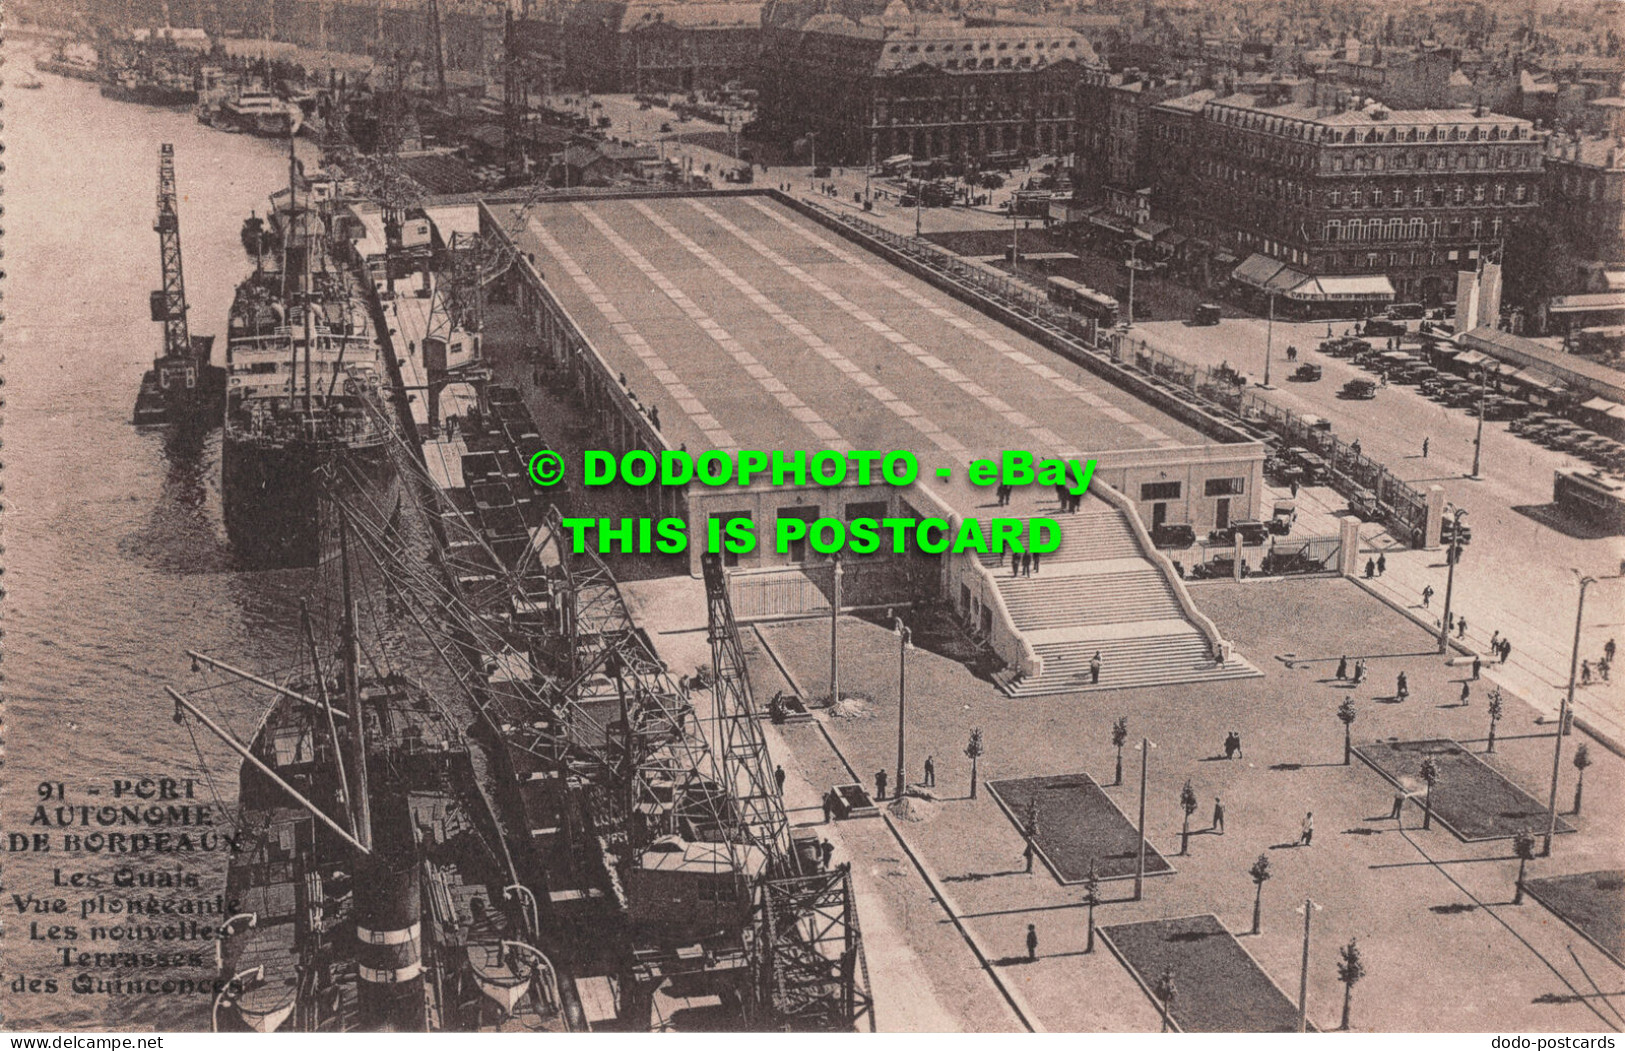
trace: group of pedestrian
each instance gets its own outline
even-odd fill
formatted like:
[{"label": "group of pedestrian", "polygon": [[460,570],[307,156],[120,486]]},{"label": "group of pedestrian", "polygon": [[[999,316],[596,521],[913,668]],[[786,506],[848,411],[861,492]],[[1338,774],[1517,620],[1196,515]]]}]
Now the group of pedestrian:
[{"label": "group of pedestrian", "polygon": [[1056,485],[1056,490],[1060,510],[1064,513],[1070,514],[1077,513],[1081,506],[1084,494],[1071,492],[1065,485]]},{"label": "group of pedestrian", "polygon": [[1386,570],[1386,562],[1385,553],[1380,552],[1375,559],[1368,558],[1365,568],[1365,579],[1371,579],[1382,576]]},{"label": "group of pedestrian", "polygon": [[1012,548],[1011,553],[1011,562],[1012,576],[1029,577],[1039,572],[1041,556],[1038,552],[1019,552]]},{"label": "group of pedestrian", "polygon": [[1001,483],[996,488],[997,505],[1002,507],[1010,504],[1014,486],[1007,483]]},{"label": "group of pedestrian", "polygon": [[1227,761],[1242,756],[1242,741],[1239,732],[1232,731],[1226,735],[1223,746],[1224,756]]},{"label": "group of pedestrian", "polygon": [[[1357,658],[1352,665],[1352,672],[1349,658],[1344,654],[1339,660],[1335,675],[1336,679],[1340,681],[1350,681],[1357,686],[1364,681],[1366,664],[1364,658]],[[1400,677],[1403,681],[1403,672]]]}]

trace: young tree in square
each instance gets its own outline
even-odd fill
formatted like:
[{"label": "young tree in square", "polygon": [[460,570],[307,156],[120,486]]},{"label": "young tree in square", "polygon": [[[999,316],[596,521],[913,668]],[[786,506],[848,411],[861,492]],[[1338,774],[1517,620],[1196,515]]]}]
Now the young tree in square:
[{"label": "young tree in square", "polygon": [[1351,727],[1357,716],[1357,712],[1352,698],[1346,698],[1336,711],[1337,716],[1344,726],[1345,730],[1344,751],[1343,765],[1351,765]]},{"label": "young tree in square", "polygon": [[1486,752],[1491,753],[1495,752],[1496,731],[1498,723],[1503,713],[1503,698],[1500,688],[1496,687],[1489,693],[1487,710],[1490,718],[1490,722]]},{"label": "young tree in square", "polygon": [[1112,742],[1116,750],[1116,762],[1114,782],[1114,786],[1120,786],[1122,782],[1123,749],[1128,735],[1128,723],[1127,716],[1118,718],[1114,723],[1111,736]]},{"label": "young tree in square", "polygon": [[970,797],[973,800],[977,798],[978,774],[978,760],[985,752],[982,733],[981,729],[972,729],[964,754],[971,760]]},{"label": "young tree in square", "polygon": [[1269,857],[1265,854],[1261,854],[1249,870],[1249,874],[1255,884],[1255,898],[1251,933],[1255,935],[1259,934],[1261,930],[1261,900],[1262,886],[1271,877]]},{"label": "young tree in square", "polygon": [[1578,746],[1572,758],[1572,762],[1578,773],[1572,813],[1576,816],[1580,814],[1582,801],[1584,778],[1585,771],[1593,762],[1589,754],[1588,745],[1582,742]]},{"label": "young tree in square", "polygon": [[1350,1015],[1353,986],[1365,976],[1365,968],[1357,942],[1357,938],[1351,938],[1350,942],[1340,950],[1337,968],[1338,977],[1345,987],[1340,1029],[1346,1031],[1350,1029]]},{"label": "young tree in square", "polygon": [[1535,837],[1529,830],[1522,830],[1515,835],[1513,842],[1513,852],[1519,860],[1519,867],[1515,887],[1514,905],[1521,905],[1524,897],[1524,879],[1527,862],[1535,856]]},{"label": "young tree in square", "polygon": [[1177,994],[1177,989],[1173,970],[1171,966],[1165,968],[1156,983],[1154,991],[1162,1009],[1162,1032],[1167,1032],[1171,1024],[1171,1013]]},{"label": "young tree in square", "polygon": [[1095,933],[1095,907],[1099,904],[1100,882],[1097,871],[1095,859],[1091,858],[1089,871],[1084,884],[1084,901],[1088,909],[1086,954],[1094,953]]},{"label": "young tree in square", "polygon": [[1183,786],[1180,796],[1180,803],[1184,814],[1181,837],[1181,855],[1188,854],[1188,840],[1190,832],[1190,820],[1198,805],[1198,800],[1191,783],[1188,779]]},{"label": "young tree in square", "polygon": [[1420,770],[1420,776],[1426,786],[1424,805],[1424,818],[1423,829],[1428,830],[1431,825],[1431,796],[1434,786],[1440,779],[1440,772],[1438,766],[1431,757],[1423,761]]}]

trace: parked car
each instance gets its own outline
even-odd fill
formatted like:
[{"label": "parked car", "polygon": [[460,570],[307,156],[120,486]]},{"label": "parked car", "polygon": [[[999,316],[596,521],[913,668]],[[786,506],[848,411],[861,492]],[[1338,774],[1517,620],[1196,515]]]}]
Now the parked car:
[{"label": "parked car", "polygon": [[1289,534],[1296,518],[1297,509],[1294,501],[1275,501],[1272,510],[1272,515],[1267,524],[1270,532],[1278,536],[1284,536]]},{"label": "parked car", "polygon": [[1382,317],[1376,317],[1368,320],[1363,327],[1362,335],[1369,337],[1374,336],[1380,337],[1401,336],[1408,334],[1408,327],[1402,322]]},{"label": "parked car", "polygon": [[1266,542],[1270,534],[1268,526],[1263,522],[1251,520],[1238,520],[1210,532],[1209,541],[1216,543],[1233,543],[1236,537],[1240,537],[1243,544],[1252,546],[1261,545]]},{"label": "parked car", "polygon": [[1375,520],[1378,516],[1378,503],[1375,493],[1362,487],[1355,487],[1350,493],[1348,500],[1348,508],[1350,513],[1366,521]]},{"label": "parked car", "polygon": [[1310,363],[1306,363],[1298,366],[1291,376],[1293,380],[1300,382],[1312,382],[1319,381],[1323,375],[1323,371],[1321,365]]},{"label": "parked car", "polygon": [[1151,535],[1154,545],[1160,549],[1185,549],[1195,543],[1196,535],[1192,526],[1185,523],[1164,523],[1151,530]]},{"label": "parked car", "polygon": [[1552,415],[1545,413],[1530,413],[1513,422],[1509,427],[1510,432],[1514,434],[1527,434],[1531,431],[1547,424],[1553,420]]},{"label": "parked car", "polygon": [[1374,381],[1365,379],[1353,379],[1346,382],[1340,390],[1339,396],[1346,399],[1357,400],[1369,400],[1375,398],[1377,385]]},{"label": "parked car", "polygon": [[1193,325],[1203,326],[1219,324],[1221,319],[1221,310],[1218,304],[1204,303],[1197,306],[1193,319]]}]

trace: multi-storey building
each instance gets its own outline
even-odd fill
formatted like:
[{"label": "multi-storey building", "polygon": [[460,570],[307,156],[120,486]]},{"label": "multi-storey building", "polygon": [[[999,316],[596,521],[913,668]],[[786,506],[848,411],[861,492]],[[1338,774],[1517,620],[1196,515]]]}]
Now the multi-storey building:
[{"label": "multi-storey building", "polygon": [[[1473,267],[1481,256],[1497,253],[1512,221],[1536,208],[1541,196],[1542,144],[1530,122],[1489,112],[1466,110],[1391,110],[1378,105],[1338,112],[1301,104],[1272,105],[1269,96],[1233,95],[1205,101],[1193,126],[1187,107],[1163,104],[1156,124],[1193,138],[1181,164],[1195,176],[1183,189],[1165,182],[1153,206],[1182,231],[1237,256],[1261,255],[1291,270],[1270,280],[1270,287],[1304,303],[1323,298],[1385,298],[1436,303],[1452,296],[1457,271]],[[1303,291],[1295,296],[1281,286],[1300,277]],[[1243,265],[1237,275],[1242,281],[1265,264]]]},{"label": "multi-storey building", "polygon": [[1145,133],[1149,110],[1158,102],[1188,93],[1193,85],[1188,81],[1154,77],[1131,71],[1115,73],[1100,69],[1084,70],[1077,84],[1076,157],[1073,183],[1087,199],[1100,200],[1112,189],[1129,192],[1149,185],[1155,166],[1150,136]]},{"label": "multi-storey building", "polygon": [[747,76],[754,67],[762,39],[762,0],[734,0],[730,2],[677,2],[673,0],[578,0],[565,12],[561,29],[567,86],[591,91],[648,93],[681,92],[715,88]]},{"label": "multi-storey building", "polygon": [[1543,326],[1573,330],[1599,324],[1617,324],[1625,312],[1625,139],[1559,133],[1547,144],[1544,213],[1558,239],[1546,285],[1556,294],[1546,306],[1549,316]]},{"label": "multi-storey building", "polygon": [[1071,30],[1031,26],[969,26],[950,20],[899,25],[820,14],[795,31],[772,33],[764,50],[759,81],[759,118],[766,131],[789,139],[812,135],[818,159],[853,163],[898,154],[972,162],[994,153],[1060,154],[1071,150],[1074,112],[1073,86],[1081,70],[1096,63],[1089,41]]}]

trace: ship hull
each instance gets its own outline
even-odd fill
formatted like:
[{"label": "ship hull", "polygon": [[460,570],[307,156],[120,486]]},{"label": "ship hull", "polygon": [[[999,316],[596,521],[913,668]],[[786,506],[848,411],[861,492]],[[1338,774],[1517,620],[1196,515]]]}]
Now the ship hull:
[{"label": "ship hull", "polygon": [[265,445],[227,434],[222,447],[223,502],[228,536],[239,561],[256,568],[292,568],[313,566],[338,554],[340,503],[375,521],[392,519],[400,505],[401,485],[387,446],[380,444],[360,448],[316,446],[298,443]]}]

